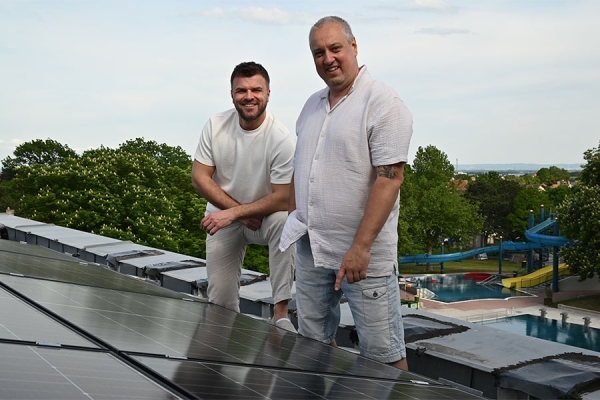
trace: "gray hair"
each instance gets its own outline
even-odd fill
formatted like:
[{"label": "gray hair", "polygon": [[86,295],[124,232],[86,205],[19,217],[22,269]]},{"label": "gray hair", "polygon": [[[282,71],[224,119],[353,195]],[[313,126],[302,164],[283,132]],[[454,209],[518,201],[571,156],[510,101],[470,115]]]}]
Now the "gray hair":
[{"label": "gray hair", "polygon": [[346,37],[348,43],[351,43],[354,38],[351,28],[347,21],[340,17],[336,16],[327,16],[318,20],[311,28],[309,34],[309,41],[314,31],[322,27],[326,24],[331,23],[335,23],[339,25],[343,30]]}]

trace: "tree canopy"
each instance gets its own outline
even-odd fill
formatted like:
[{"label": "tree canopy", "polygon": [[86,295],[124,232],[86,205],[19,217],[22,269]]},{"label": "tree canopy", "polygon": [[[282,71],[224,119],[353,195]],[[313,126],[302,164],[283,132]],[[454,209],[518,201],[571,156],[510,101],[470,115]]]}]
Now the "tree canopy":
[{"label": "tree canopy", "polygon": [[589,149],[584,152],[584,159],[586,160],[586,164],[583,167],[581,173],[579,177],[581,184],[591,187],[600,185],[600,142],[599,146],[595,148]]},{"label": "tree canopy", "polygon": [[540,182],[540,183],[551,184],[562,181],[568,181],[570,178],[570,173],[565,169],[554,166],[550,166],[549,168],[544,167],[539,170],[536,174]]},{"label": "tree canopy", "polygon": [[583,167],[580,177],[580,184],[558,207],[558,218],[562,235],[574,241],[573,245],[564,247],[561,251],[561,255],[573,273],[578,274],[581,280],[592,278],[595,274],[600,277],[600,151],[600,147],[587,150],[584,154],[584,158],[587,162]]},{"label": "tree canopy", "polygon": [[442,241],[448,239],[457,245],[469,243],[475,234],[479,232],[483,221],[477,214],[477,206],[471,203],[458,192],[451,189],[450,183],[454,170],[445,153],[430,145],[425,148],[419,147],[412,167],[406,166],[404,183],[402,187],[401,207],[399,227],[399,233],[407,235],[411,241],[401,240],[399,244],[401,254],[411,254],[415,252],[426,252],[430,254],[441,245]]},{"label": "tree canopy", "polygon": [[69,158],[78,158],[77,153],[66,145],[64,145],[54,140],[50,139],[44,140],[39,139],[27,142],[16,147],[13,158],[9,156],[2,160],[2,170],[0,174],[0,180],[7,181],[14,178],[18,169],[23,166],[31,166],[39,164],[44,165],[51,165],[62,162]]},{"label": "tree canopy", "polygon": [[538,213],[542,206],[549,211],[551,210],[552,206],[549,201],[548,196],[545,192],[540,190],[536,187],[526,187],[521,189],[515,198],[513,211],[508,216],[514,240],[526,240],[524,233],[529,227],[528,222],[530,211],[534,211],[534,213]]},{"label": "tree canopy", "polygon": [[[190,182],[191,160],[188,155],[185,163],[182,148],[167,148],[154,142],[128,141],[118,149],[101,148],[86,151],[79,157],[67,158],[60,162],[48,164],[36,163],[29,166],[21,166],[12,180],[3,184],[3,189],[20,201],[12,207],[23,217],[89,232],[122,240],[127,240],[157,248],[200,257],[204,256],[205,232],[199,227],[207,203],[193,189]],[[160,155],[146,149],[162,148]],[[161,158],[163,154],[175,155],[173,159]]]},{"label": "tree canopy", "polygon": [[515,200],[522,188],[517,181],[503,179],[498,172],[492,171],[477,176],[476,180],[469,182],[465,193],[465,197],[474,203],[478,204],[479,210],[479,215],[484,219],[483,230],[484,237],[493,236],[502,236],[507,239],[514,240],[524,232],[515,234],[511,226],[508,216],[513,213]]}]

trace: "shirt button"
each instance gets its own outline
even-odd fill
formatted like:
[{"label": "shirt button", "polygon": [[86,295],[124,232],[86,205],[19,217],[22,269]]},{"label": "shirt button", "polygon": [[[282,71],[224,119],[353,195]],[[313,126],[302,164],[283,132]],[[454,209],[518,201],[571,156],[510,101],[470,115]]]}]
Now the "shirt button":
[{"label": "shirt button", "polygon": [[314,159],[317,160],[319,159],[319,155],[317,154],[316,154]]},{"label": "shirt button", "polygon": [[313,229],[312,225],[309,225],[308,229],[311,230]]},{"label": "shirt button", "polygon": [[310,181],[311,183],[314,182],[314,178],[310,178]]},{"label": "shirt button", "polygon": [[309,203],[309,206],[313,206],[313,202],[311,200]]}]

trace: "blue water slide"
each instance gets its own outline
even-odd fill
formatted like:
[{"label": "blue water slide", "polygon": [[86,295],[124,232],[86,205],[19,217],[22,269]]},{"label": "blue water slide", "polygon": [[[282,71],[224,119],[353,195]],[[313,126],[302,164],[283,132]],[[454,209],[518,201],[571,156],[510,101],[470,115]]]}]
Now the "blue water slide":
[{"label": "blue water slide", "polygon": [[528,240],[532,242],[540,244],[543,247],[551,247],[555,246],[560,247],[567,244],[572,242],[566,238],[561,236],[557,236],[545,235],[540,233],[550,228],[555,226],[556,220],[549,218],[548,219],[530,229],[525,231],[525,235]]},{"label": "blue water slide", "polygon": [[[562,246],[571,242],[565,237],[545,235],[540,233],[554,226],[555,220],[549,218],[538,225],[526,231],[525,236],[531,242],[517,242],[507,241],[502,244],[503,251],[517,251],[534,250],[556,246]],[[426,254],[404,255],[399,257],[399,264],[420,263],[437,263],[453,261],[457,261],[484,253],[496,253],[500,252],[500,246],[488,246],[461,252],[445,254]]]}]

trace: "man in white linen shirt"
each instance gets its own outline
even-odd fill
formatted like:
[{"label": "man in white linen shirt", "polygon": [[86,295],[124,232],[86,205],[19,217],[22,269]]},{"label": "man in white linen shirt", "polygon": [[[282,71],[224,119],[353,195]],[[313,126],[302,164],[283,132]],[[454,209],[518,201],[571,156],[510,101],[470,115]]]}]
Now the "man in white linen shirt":
[{"label": "man in white linen shirt", "polygon": [[270,276],[274,306],[273,321],[279,327],[295,332],[295,328],[288,318],[288,308],[294,276],[294,248],[282,252],[278,246],[282,230],[286,220],[293,169],[292,163],[295,144],[295,138],[282,123],[266,110],[270,94],[270,77],[262,65],[252,62],[245,62],[236,66],[231,76],[231,96],[235,108],[212,116],[203,128],[195,155],[192,172],[192,185],[208,202],[202,226],[207,232],[206,253],[209,301],[239,312],[239,294],[241,270],[247,244],[268,245]]},{"label": "man in white linen shirt", "polygon": [[358,67],[356,40],[347,22],[339,17],[326,17],[319,20],[310,31],[309,44],[317,72],[328,86],[308,99],[297,121],[297,141],[288,220],[281,239],[280,248],[284,249],[296,242],[296,292],[300,334],[335,345],[335,335],[340,319],[340,300],[343,293],[348,300],[358,334],[361,355],[408,370],[401,314],[401,307],[397,277],[397,227],[399,211],[399,194],[412,131],[412,116],[404,104],[388,86],[371,78],[365,66]]}]

